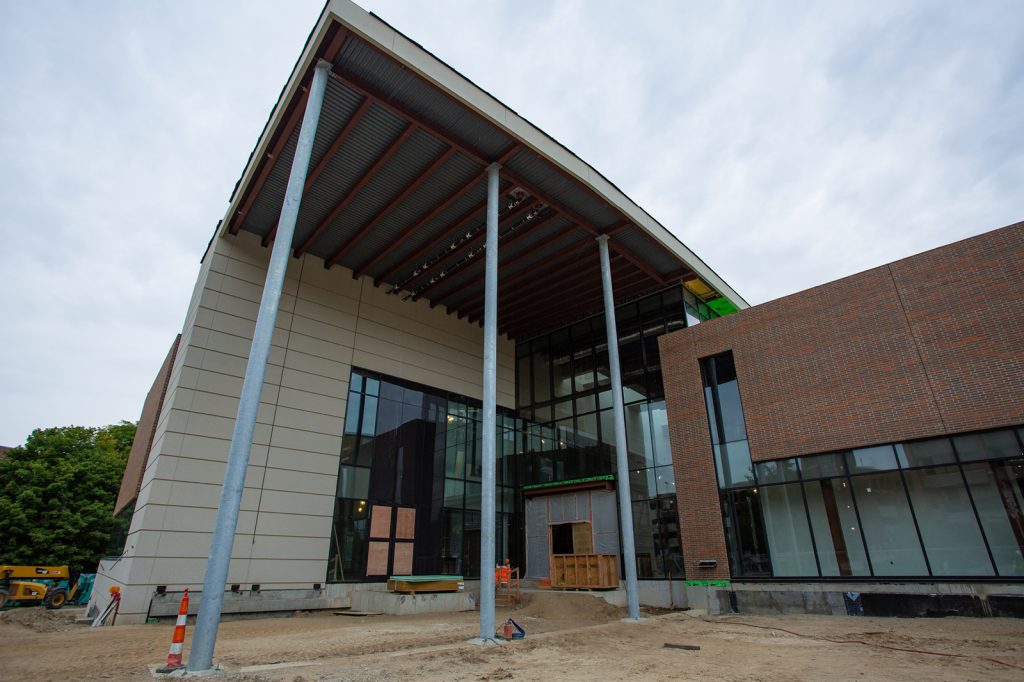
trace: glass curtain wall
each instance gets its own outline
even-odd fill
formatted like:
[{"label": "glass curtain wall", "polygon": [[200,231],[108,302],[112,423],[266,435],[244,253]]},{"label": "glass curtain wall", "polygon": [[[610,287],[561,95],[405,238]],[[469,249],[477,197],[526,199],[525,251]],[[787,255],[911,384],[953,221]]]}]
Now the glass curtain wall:
[{"label": "glass curtain wall", "polygon": [[[526,420],[522,484],[549,483],[616,473],[615,445],[610,373],[604,315],[598,315],[517,345],[517,407]],[[715,316],[714,312],[677,286],[616,308],[616,318],[623,389],[629,467],[639,578],[657,578],[680,575],[681,548],[658,342],[662,334],[686,327],[688,316],[697,321]]]},{"label": "glass curtain wall", "polygon": [[756,463],[750,461],[735,363],[731,352],[701,360],[712,450],[716,465],[732,573],[735,577],[1024,577],[1024,443],[1021,429],[1005,429]]},{"label": "glass curtain wall", "polygon": [[[476,401],[366,371],[352,371],[343,434],[327,582],[356,582],[385,579],[383,575],[367,576],[367,560],[372,508],[414,508],[413,570],[418,574],[444,574],[480,577],[479,561],[482,449],[480,404]],[[522,548],[515,530],[522,522],[513,518],[521,507],[516,497],[519,474],[516,455],[522,452],[524,424],[505,411],[499,411],[496,555],[522,565]],[[393,542],[397,537],[397,525],[382,539]]]},{"label": "glass curtain wall", "polygon": [[803,576],[905,578],[942,577],[1024,577],[1024,445],[1019,428],[893,444],[759,463],[754,466],[754,483],[722,489],[733,571],[735,577],[799,577]]}]

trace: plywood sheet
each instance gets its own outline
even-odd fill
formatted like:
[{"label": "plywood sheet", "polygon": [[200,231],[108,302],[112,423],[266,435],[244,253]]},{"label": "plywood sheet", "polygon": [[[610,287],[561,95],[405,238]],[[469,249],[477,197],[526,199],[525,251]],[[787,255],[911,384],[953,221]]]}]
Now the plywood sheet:
[{"label": "plywood sheet", "polygon": [[415,524],[416,512],[415,508],[409,508],[403,507],[397,509],[395,539],[412,540],[415,538]]},{"label": "plywood sheet", "polygon": [[392,510],[390,506],[374,505],[371,510],[371,519],[369,536],[372,538],[391,538],[391,516]]},{"label": "plywood sheet", "polygon": [[394,546],[393,565],[393,572],[397,575],[408,575],[412,573],[413,567],[413,549],[414,543],[410,542],[396,542]]},{"label": "plywood sheet", "polygon": [[368,543],[368,554],[366,576],[388,575],[388,558],[389,542],[382,542],[372,541]]},{"label": "plywood sheet", "polygon": [[586,522],[572,523],[573,548],[574,554],[592,554],[594,550],[593,534],[591,524]]}]

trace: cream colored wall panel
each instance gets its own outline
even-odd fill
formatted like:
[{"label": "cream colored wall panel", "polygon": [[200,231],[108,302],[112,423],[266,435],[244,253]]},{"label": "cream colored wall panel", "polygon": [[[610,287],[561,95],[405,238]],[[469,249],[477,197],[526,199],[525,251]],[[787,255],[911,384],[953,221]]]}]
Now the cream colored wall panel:
[{"label": "cream colored wall panel", "polygon": [[214,273],[220,278],[219,285],[213,288],[221,292],[235,297],[239,299],[250,301],[258,304],[262,299],[263,285],[250,282],[238,278],[218,273]]},{"label": "cream colored wall panel", "polygon": [[163,431],[155,442],[150,455],[150,459],[155,459],[157,456],[165,454],[170,455],[179,455],[184,441],[184,434]]},{"label": "cream colored wall panel", "polygon": [[303,255],[305,261],[301,278],[302,282],[300,286],[306,285],[316,287],[334,293],[344,295],[352,299],[358,299],[362,286],[362,280],[353,280],[351,270],[341,267],[336,267],[329,269],[323,268],[324,260],[310,254]]},{"label": "cream colored wall panel", "polygon": [[225,313],[221,311],[213,311],[213,319],[209,327],[226,333],[245,338],[251,340],[255,329],[255,322],[247,319]]},{"label": "cream colored wall panel", "polygon": [[289,349],[283,363],[284,367],[341,381],[347,381],[349,377],[350,367],[349,363],[343,363],[294,350]]},{"label": "cream colored wall panel", "polygon": [[300,298],[296,302],[294,312],[295,315],[309,318],[329,324],[347,329],[353,329],[357,318],[353,315],[348,314],[306,299]]},{"label": "cream colored wall panel", "polygon": [[275,426],[272,432],[270,446],[302,450],[327,454],[334,454],[340,452],[341,444],[341,435],[333,436],[279,426]]},{"label": "cream colored wall panel", "polygon": [[[288,350],[307,354],[315,357],[322,358],[343,364],[346,368],[350,365],[351,355],[351,343],[341,344],[310,336],[293,329],[290,334]],[[354,334],[349,336],[349,340],[354,340]],[[343,378],[348,379],[347,372]]]},{"label": "cream colored wall panel", "polygon": [[320,539],[330,536],[333,519],[328,516],[314,516],[299,514],[292,514],[261,512],[258,519],[257,531],[264,535],[280,535],[298,537],[308,537]]},{"label": "cream colored wall panel", "polygon": [[353,316],[351,327],[343,327],[313,319],[296,313],[293,320],[292,330],[293,336],[301,335],[331,343],[339,348],[351,348],[354,342],[355,319]]},{"label": "cream colored wall panel", "polygon": [[129,530],[129,535],[136,532],[145,530],[152,531],[156,531],[161,530],[164,526],[166,512],[166,508],[162,505],[147,505],[145,508],[139,509],[133,514]]},{"label": "cream colored wall panel", "polygon": [[[211,372],[198,370],[197,368],[191,368],[196,370],[193,375],[196,378],[192,385],[195,390],[239,398],[241,394],[241,390],[243,381],[241,377],[230,376]],[[264,384],[264,393],[268,385]],[[260,399],[265,399],[262,395]]]},{"label": "cream colored wall panel", "polygon": [[183,346],[179,352],[183,357],[183,365],[197,369],[202,369],[202,364],[206,351],[205,349],[199,348],[192,346]]},{"label": "cream colored wall panel", "polygon": [[234,335],[216,330],[207,330],[206,340],[202,347],[206,349],[246,359],[248,358],[251,347],[251,339]]},{"label": "cream colored wall panel", "polygon": [[[162,512],[162,520],[161,529],[172,530],[192,530],[212,532],[215,522],[217,509],[170,504],[172,505],[161,505],[154,507]],[[239,515],[239,525],[241,526],[243,515],[255,516],[255,512],[246,512]],[[250,528],[254,522],[250,520]]]},{"label": "cream colored wall panel", "polygon": [[360,310],[360,322],[373,321],[388,328],[400,330],[406,333],[427,338],[442,339],[454,347],[467,352],[481,353],[483,337],[482,329],[476,326],[449,316],[439,309],[432,309],[430,319],[422,320],[407,314],[420,312],[418,308],[413,307],[391,310],[375,305],[376,301],[368,301],[365,310]]},{"label": "cream colored wall panel", "polygon": [[246,358],[219,352],[215,350],[207,350],[203,355],[202,364],[199,369],[240,378],[246,376]]},{"label": "cream colored wall panel", "polygon": [[268,424],[257,423],[254,430],[253,440],[253,444],[266,445],[270,446],[270,442],[272,427]]},{"label": "cream colored wall panel", "polygon": [[269,453],[268,466],[289,469],[295,471],[312,473],[327,477],[333,482],[337,478],[340,453],[326,454],[275,447],[271,447]]},{"label": "cream colored wall panel", "polygon": [[445,362],[456,364],[469,368],[475,368],[477,372],[481,372],[482,364],[479,355],[471,351],[457,348],[445,342],[447,339],[437,340],[437,332],[433,332],[436,337],[420,336],[394,328],[386,326],[361,318],[355,346],[357,349],[370,350],[386,345],[421,354],[424,359],[431,358],[435,363],[439,359]]},{"label": "cream colored wall panel", "polygon": [[296,296],[301,300],[305,300],[350,317],[354,320],[360,311],[360,288],[358,283],[354,283],[354,286],[347,290],[341,291],[331,288],[325,288],[307,281],[308,271],[303,274],[303,280],[299,285]]},{"label": "cream colored wall panel", "polygon": [[260,506],[260,512],[295,513],[333,517],[334,501],[333,490],[331,495],[316,495],[305,493],[268,490],[264,490]]},{"label": "cream colored wall panel", "polygon": [[279,405],[274,416],[274,426],[313,432],[340,438],[342,434],[341,418],[310,412],[292,409]]},{"label": "cream colored wall panel", "polygon": [[[388,344],[364,335],[358,335],[353,357],[358,357],[361,352],[388,359],[397,364],[409,365],[449,373],[458,380],[480,382],[482,377],[482,361],[474,366],[463,357],[453,357],[449,359],[428,341],[424,340],[421,345],[422,350],[412,348],[394,343]],[[452,352],[452,356],[460,355]]]},{"label": "cream colored wall panel", "polygon": [[[253,321],[256,321],[259,311],[259,301],[255,302],[234,296],[220,291],[215,307],[217,311],[222,312]],[[286,310],[282,305],[281,310]]]},{"label": "cream colored wall panel", "polygon": [[257,536],[251,546],[251,559],[275,559],[283,557],[288,557],[297,560],[325,560],[329,550],[323,548],[323,540],[318,538],[266,535]]},{"label": "cream colored wall panel", "polygon": [[148,504],[167,504],[170,499],[171,490],[173,485],[172,482],[159,479],[154,479],[148,482],[144,481],[137,498],[136,509],[142,508]]},{"label": "cream colored wall panel", "polygon": [[173,408],[168,411],[165,424],[165,430],[184,433],[187,432],[187,425],[188,419],[192,412],[174,409]]},{"label": "cream colored wall panel", "polygon": [[233,418],[228,418],[195,412],[190,412],[188,418],[187,428],[182,429],[183,432],[203,437],[225,439],[230,440],[232,435],[235,421]]},{"label": "cream colored wall panel", "polygon": [[330,496],[335,494],[336,484],[332,477],[285,469],[266,467],[263,483],[264,492],[271,490],[286,492],[299,491]]},{"label": "cream colored wall panel", "polygon": [[[151,562],[151,569],[148,576],[144,580],[144,584],[159,585],[167,585],[169,589],[179,589],[185,586],[202,588],[206,562],[189,558],[167,557],[162,557],[158,560]],[[232,566],[237,562],[232,561]]]},{"label": "cream colored wall panel", "polygon": [[264,590],[271,586],[281,589],[309,587],[314,583],[324,583],[326,577],[328,548],[321,551],[324,558],[319,560],[304,560],[285,558],[274,559],[254,558],[249,563],[249,579],[255,581],[258,575],[261,579],[261,585]]},{"label": "cream colored wall panel", "polygon": [[467,373],[460,368],[461,378],[445,372],[441,372],[419,366],[398,362],[392,358],[356,349],[353,356],[353,366],[394,376],[440,389],[459,393],[479,399],[481,391],[479,376],[467,379]]},{"label": "cream colored wall panel", "polygon": [[215,394],[203,391],[191,391],[191,411],[209,415],[233,419],[236,417],[239,401],[237,398]]},{"label": "cream colored wall panel", "polygon": [[[257,266],[235,258],[228,258],[223,274],[248,282],[255,284],[262,287],[266,278],[266,270],[265,266]],[[288,280],[286,279],[283,291],[287,291]],[[293,290],[288,293],[294,293],[294,288]]]},{"label": "cream colored wall panel", "polygon": [[198,348],[208,348],[210,330],[202,327],[192,327],[188,336],[183,336],[178,347],[191,346]]},{"label": "cream colored wall panel", "polygon": [[[328,397],[321,394],[309,392],[281,386],[278,401],[278,406],[325,415],[340,419],[344,416],[346,400],[341,397]],[[347,376],[346,378],[346,390],[347,388]]]},{"label": "cream colored wall panel", "polygon": [[[215,461],[178,457],[166,457],[174,461],[173,480],[177,482],[184,482],[207,483],[219,485],[222,483],[225,470],[225,463]],[[263,482],[264,476],[264,469],[262,465],[254,465],[250,463],[246,473],[245,488],[259,488]]]},{"label": "cream colored wall panel", "polygon": [[330,397],[336,397],[344,395],[348,387],[348,377],[343,381],[284,367],[280,382],[281,386],[313,393],[317,393]]},{"label": "cream colored wall panel", "polygon": [[188,457],[226,463],[230,444],[229,439],[221,439],[191,434],[184,434],[180,451],[180,455]]},{"label": "cream colored wall panel", "polygon": [[[196,312],[195,319],[193,322],[193,326],[197,327],[212,328],[214,327],[215,319],[215,311],[207,308],[199,308]],[[184,333],[182,338],[185,338]]]},{"label": "cream colored wall panel", "polygon": [[[203,559],[208,558],[212,532],[196,532],[165,530],[159,534],[159,542],[150,556]],[[138,552],[145,557],[146,552]]]},{"label": "cream colored wall panel", "polygon": [[[226,274],[228,265],[230,259],[224,253],[214,252],[208,258],[211,264],[210,267],[210,273]],[[221,239],[217,239],[218,242],[222,243],[226,240]]]}]

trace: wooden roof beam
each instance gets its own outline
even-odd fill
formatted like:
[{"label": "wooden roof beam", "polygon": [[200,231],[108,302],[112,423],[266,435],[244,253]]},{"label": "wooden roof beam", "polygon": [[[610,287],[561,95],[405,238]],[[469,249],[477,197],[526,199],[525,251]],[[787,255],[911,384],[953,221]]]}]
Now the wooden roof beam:
[{"label": "wooden roof beam", "polygon": [[[418,127],[415,123],[410,123],[404,129],[361,177],[351,189],[340,199],[327,215],[296,249],[294,253],[295,257],[299,257],[311,247],[358,194],[361,189],[369,182]],[[329,266],[325,262],[325,268]]]},{"label": "wooden roof beam", "polygon": [[[254,203],[273,168],[275,160],[280,156],[292,133],[302,120],[308,99],[308,83],[311,77],[312,67],[302,80],[301,93],[295,105],[290,111],[271,148],[262,161],[254,182],[249,186],[242,204],[232,217],[229,227],[229,234],[237,234],[246,215]],[[324,48],[320,56],[333,63],[350,33],[347,29],[340,27]],[[317,60],[313,60],[314,66]]]},{"label": "wooden roof beam", "polygon": [[456,153],[455,148],[449,147],[441,154],[394,198],[390,201],[379,211],[354,235],[333,254],[327,260],[327,268],[340,261],[351,249],[355,244],[369,233],[387,214],[403,201],[436,171],[442,165]]},{"label": "wooden roof beam", "polygon": [[[364,98],[360,105],[339,132],[329,147],[313,169],[307,176],[303,190],[303,194],[309,190],[315,181],[323,171],[365,114],[372,102],[370,98]],[[272,229],[262,240],[262,245],[267,246],[275,239],[278,226],[277,222]]]}]

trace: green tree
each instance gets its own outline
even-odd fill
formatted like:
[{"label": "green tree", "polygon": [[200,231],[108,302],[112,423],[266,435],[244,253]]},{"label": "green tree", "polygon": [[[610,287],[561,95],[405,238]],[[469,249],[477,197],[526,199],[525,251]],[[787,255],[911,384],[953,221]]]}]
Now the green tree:
[{"label": "green tree", "polygon": [[76,570],[93,571],[105,550],[114,524],[113,509],[136,428],[134,423],[122,423],[101,428],[71,426],[34,430],[23,446],[11,449],[0,463],[0,522],[4,526],[0,537],[0,564],[29,565],[68,565]]}]

